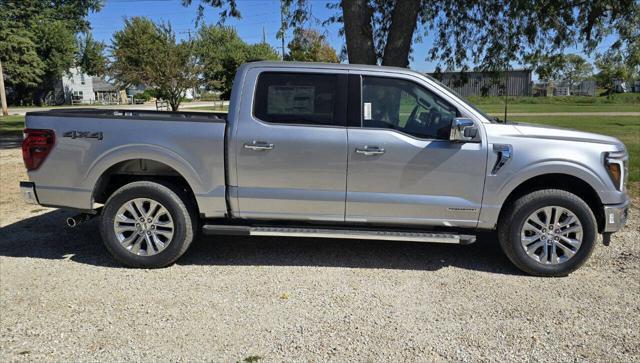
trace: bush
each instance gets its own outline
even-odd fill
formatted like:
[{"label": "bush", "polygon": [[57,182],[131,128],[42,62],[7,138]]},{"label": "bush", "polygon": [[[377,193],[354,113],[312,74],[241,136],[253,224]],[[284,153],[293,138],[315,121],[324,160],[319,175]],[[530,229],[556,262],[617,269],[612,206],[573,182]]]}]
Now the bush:
[{"label": "bush", "polygon": [[202,101],[216,101],[220,100],[220,93],[216,93],[208,91],[209,92],[204,92],[200,95],[199,100]]},{"label": "bush", "polygon": [[146,90],[133,96],[134,99],[137,100],[144,100],[142,101],[147,102],[152,98],[157,98],[156,95],[155,90],[150,89],[146,89]]}]

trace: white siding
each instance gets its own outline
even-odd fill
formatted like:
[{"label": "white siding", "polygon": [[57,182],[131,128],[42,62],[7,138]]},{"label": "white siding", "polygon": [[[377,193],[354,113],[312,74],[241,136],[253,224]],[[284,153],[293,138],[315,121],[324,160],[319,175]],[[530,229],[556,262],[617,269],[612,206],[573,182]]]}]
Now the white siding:
[{"label": "white siding", "polygon": [[83,74],[79,68],[73,68],[68,72],[71,74],[64,74],[61,80],[62,87],[64,94],[65,103],[70,103],[74,95],[76,96],[74,103],[93,103],[95,100],[95,95],[93,89],[93,84],[92,77],[86,74]]}]

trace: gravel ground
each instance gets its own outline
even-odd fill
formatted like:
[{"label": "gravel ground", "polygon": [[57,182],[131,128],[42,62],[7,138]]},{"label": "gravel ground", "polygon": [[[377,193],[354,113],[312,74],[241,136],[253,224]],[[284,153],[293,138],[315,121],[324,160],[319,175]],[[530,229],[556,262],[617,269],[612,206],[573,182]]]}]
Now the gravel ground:
[{"label": "gravel ground", "polygon": [[366,241],[266,238],[223,238],[198,240],[176,265],[162,270],[135,270],[116,266],[101,243],[95,220],[70,231],[63,223],[66,212],[22,204],[18,191],[18,181],[25,178],[18,149],[0,150],[0,361],[134,360],[149,361],[490,361],[640,361],[640,211],[633,207],[628,228],[614,237],[610,248],[599,245],[588,264],[567,278],[551,279],[522,276],[502,254],[494,237],[488,235],[472,246]]}]

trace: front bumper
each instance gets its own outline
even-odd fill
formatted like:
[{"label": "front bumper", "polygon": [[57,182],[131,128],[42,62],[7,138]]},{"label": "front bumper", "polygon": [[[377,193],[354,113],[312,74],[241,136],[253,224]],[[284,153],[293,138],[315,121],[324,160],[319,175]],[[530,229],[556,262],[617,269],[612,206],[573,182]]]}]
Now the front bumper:
[{"label": "front bumper", "polygon": [[614,205],[604,205],[604,211],[605,221],[604,226],[603,233],[612,233],[617,231],[621,229],[626,223],[628,216],[628,212],[630,201],[628,200],[623,203]]},{"label": "front bumper", "polygon": [[21,181],[20,184],[20,188],[23,199],[27,204],[39,204],[36,193],[35,189],[35,185],[33,182],[29,182]]}]

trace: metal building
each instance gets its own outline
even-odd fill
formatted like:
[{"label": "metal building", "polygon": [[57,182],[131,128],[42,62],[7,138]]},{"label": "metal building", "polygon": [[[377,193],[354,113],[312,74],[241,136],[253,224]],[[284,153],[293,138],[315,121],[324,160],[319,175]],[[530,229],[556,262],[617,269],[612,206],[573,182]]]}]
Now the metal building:
[{"label": "metal building", "polygon": [[452,72],[430,73],[429,74],[457,92],[459,94],[463,96],[504,96],[505,82],[508,96],[532,96],[532,71],[526,69],[503,72]]}]

